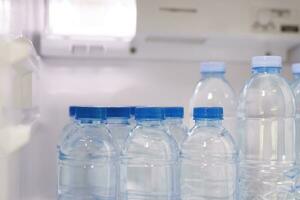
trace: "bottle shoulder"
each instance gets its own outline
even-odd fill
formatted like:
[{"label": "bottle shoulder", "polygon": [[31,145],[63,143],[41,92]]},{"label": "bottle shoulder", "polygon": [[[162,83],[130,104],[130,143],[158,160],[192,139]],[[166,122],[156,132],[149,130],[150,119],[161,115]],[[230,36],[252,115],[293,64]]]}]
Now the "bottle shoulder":
[{"label": "bottle shoulder", "polygon": [[145,127],[137,126],[131,132],[125,143],[124,148],[122,154],[125,156],[133,158],[138,158],[140,157],[149,159],[160,160],[172,160],[177,159],[179,150],[176,141],[169,135],[164,127],[156,128],[149,128]]},{"label": "bottle shoulder", "polygon": [[78,124],[73,122],[70,122],[64,126],[61,132],[58,143],[59,143],[59,146],[62,142],[63,144],[63,142],[68,135],[75,131],[78,126]]},{"label": "bottle shoulder", "polygon": [[168,131],[175,131],[188,132],[188,127],[183,123],[179,123],[167,122],[166,120],[165,126],[166,126]]},{"label": "bottle shoulder", "polygon": [[236,106],[237,102],[237,100],[235,92],[231,86],[226,80],[218,78],[209,78],[207,79],[203,79],[199,81],[194,91],[194,93],[192,97],[191,102],[194,106],[220,106],[228,108],[232,107],[233,110]]},{"label": "bottle shoulder", "polygon": [[74,130],[69,132],[64,138],[59,149],[60,153],[66,156],[74,156],[78,157],[90,155],[88,156],[112,156],[116,154],[116,147],[109,131],[105,126],[91,125],[87,126],[79,126]]},{"label": "bottle shoulder", "polygon": [[225,94],[229,94],[234,97],[235,96],[235,92],[232,87],[227,80],[220,78],[205,78],[207,79],[202,79],[197,83],[195,91],[196,91],[199,93],[203,93],[211,91],[214,92],[218,92],[222,91],[224,95]]},{"label": "bottle shoulder", "polygon": [[245,87],[245,88],[258,87],[267,87],[265,86],[274,87],[286,87],[290,88],[290,87],[286,79],[279,74],[278,74],[259,73],[256,74],[253,74],[250,79],[246,82]]},{"label": "bottle shoulder", "polygon": [[284,117],[289,116],[293,116],[295,112],[295,102],[294,95],[290,87],[285,79],[279,75],[273,74],[254,74],[251,78],[246,84],[243,89],[240,95],[238,109],[240,113],[244,113],[249,116],[257,117],[262,116],[268,116],[273,117],[280,116]]},{"label": "bottle shoulder", "polygon": [[228,131],[222,127],[199,127],[195,126],[197,127],[192,128],[189,134],[189,135],[182,144],[181,146],[181,150],[183,154],[208,154],[206,155],[212,154],[210,155],[226,154],[230,155],[237,154],[238,152],[237,146],[232,137]]},{"label": "bottle shoulder", "polygon": [[124,132],[124,134],[127,133],[127,134],[131,131],[132,127],[130,124],[108,124],[107,127],[108,129],[111,133],[116,132]]}]

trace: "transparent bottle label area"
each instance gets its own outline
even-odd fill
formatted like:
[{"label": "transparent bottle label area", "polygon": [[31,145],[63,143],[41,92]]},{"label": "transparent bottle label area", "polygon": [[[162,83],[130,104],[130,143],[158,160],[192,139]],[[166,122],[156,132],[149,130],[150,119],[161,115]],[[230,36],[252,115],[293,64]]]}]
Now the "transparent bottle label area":
[{"label": "transparent bottle label area", "polygon": [[240,129],[241,133],[241,152],[240,177],[241,181],[240,196],[241,199],[270,199],[279,200],[286,199],[290,196],[294,186],[294,179],[288,175],[294,168],[295,164],[295,146],[294,142],[295,134],[295,122],[294,118],[247,118],[247,120],[239,121],[239,125],[245,129]]},{"label": "transparent bottle label area", "polygon": [[237,199],[238,192],[237,187],[237,168],[235,164],[229,162],[225,163],[221,161],[217,162],[211,162],[207,161],[200,164],[194,160],[187,160],[182,162],[181,179],[181,195],[182,199],[191,200],[220,199],[233,200]]},{"label": "transparent bottle label area", "polygon": [[142,200],[151,200],[155,199],[160,200],[173,200],[179,199],[179,189],[177,183],[178,183],[179,177],[177,173],[180,168],[176,168],[174,164],[162,163],[158,163],[152,162],[142,164],[132,163],[121,163],[120,173],[121,175],[120,198],[123,200],[129,200],[133,199]]},{"label": "transparent bottle label area", "polygon": [[82,200],[86,200],[90,199],[97,200],[115,200],[117,179],[117,165],[113,162],[106,162],[94,160],[95,161],[80,161],[61,160],[59,163],[59,178],[59,189],[58,200],[67,200],[71,199]]}]

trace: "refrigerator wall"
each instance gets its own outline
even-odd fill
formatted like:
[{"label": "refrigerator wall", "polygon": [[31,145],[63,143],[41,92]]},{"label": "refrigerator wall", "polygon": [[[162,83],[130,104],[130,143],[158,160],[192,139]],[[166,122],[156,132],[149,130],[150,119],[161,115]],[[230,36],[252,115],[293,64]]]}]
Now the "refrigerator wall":
[{"label": "refrigerator wall", "polygon": [[[67,18],[60,22],[60,16],[66,14],[58,2],[65,2],[65,6],[69,9],[80,9],[69,5],[67,1],[47,0],[43,1],[25,0],[0,0],[0,8],[5,14],[0,15],[0,22],[7,24],[0,31],[1,41],[8,37],[23,35],[32,40],[39,55],[27,56],[28,60],[32,61],[41,56],[40,62],[36,63],[38,67],[38,81],[31,84],[31,88],[38,88],[38,95],[34,98],[39,111],[39,117],[30,127],[30,138],[15,151],[6,156],[5,168],[0,168],[10,182],[1,188],[0,194],[6,194],[0,199],[11,200],[23,199],[27,200],[56,199],[56,187],[57,183],[56,164],[57,155],[56,146],[61,130],[68,120],[68,105],[99,105],[104,106],[133,105],[184,106],[187,112],[190,98],[196,85],[200,78],[199,62],[209,60],[225,60],[227,64],[227,70],[226,77],[238,93],[251,74],[250,63],[250,57],[257,54],[278,54],[284,57],[285,63],[283,74],[287,79],[291,79],[290,64],[300,60],[299,46],[300,40],[298,33],[282,33],[274,31],[256,31],[246,26],[247,22],[251,28],[256,19],[257,9],[266,10],[267,17],[259,20],[266,23],[274,21],[280,25],[289,19],[281,19],[274,13],[269,16],[270,8],[279,8],[279,12],[293,8],[291,12],[291,19],[292,25],[297,25],[293,17],[294,8],[300,7],[300,2],[290,1],[283,3],[278,0],[266,0],[250,5],[245,1],[230,1],[229,5],[236,5],[231,8],[216,1],[187,1],[186,5],[178,1],[154,1],[151,6],[145,1],[137,1],[137,28],[132,24],[131,30],[120,36],[113,31],[111,37],[107,37],[102,30],[87,29],[85,33],[79,32],[77,28],[81,26],[80,22],[70,23]],[[223,12],[224,19],[233,19],[225,14],[231,12],[237,14],[236,7],[243,8],[248,15],[242,20],[237,20],[226,30],[226,34],[220,34],[231,21],[221,23],[220,26],[207,26],[209,20],[220,20],[220,18],[212,18],[214,12]],[[94,0],[89,3],[82,1],[74,1],[81,5],[87,5],[82,9],[88,11],[94,5],[103,5],[113,9],[118,3],[112,6],[108,3],[113,1],[98,1]],[[57,16],[52,16],[54,21],[49,22],[49,7],[51,2],[62,10],[54,12]],[[194,8],[200,10],[206,6],[210,11],[200,18],[196,15],[190,15]],[[97,13],[85,16],[86,22],[91,18],[90,24],[97,23]],[[118,28],[119,22],[114,22],[113,17],[100,22],[106,25],[114,24]],[[211,10],[212,5],[219,5],[217,10]],[[151,15],[151,9],[158,12],[155,16]],[[188,122],[188,113],[186,112],[186,122]],[[168,11],[159,12],[162,8]],[[116,30],[110,27],[105,30]],[[183,24],[182,28],[176,24]],[[226,12],[221,9],[226,8]]]}]

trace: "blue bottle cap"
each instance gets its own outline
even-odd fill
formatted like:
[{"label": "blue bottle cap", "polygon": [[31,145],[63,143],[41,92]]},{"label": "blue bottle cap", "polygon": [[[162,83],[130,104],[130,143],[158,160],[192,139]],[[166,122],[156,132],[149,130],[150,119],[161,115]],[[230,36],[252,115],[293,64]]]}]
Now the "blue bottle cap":
[{"label": "blue bottle cap", "polygon": [[279,56],[257,56],[252,58],[252,68],[281,68],[282,66],[282,58]]},{"label": "blue bottle cap", "polygon": [[196,107],[195,109],[194,107],[193,116],[194,120],[205,119],[211,119],[222,120],[223,118],[223,108],[221,107]]},{"label": "blue bottle cap", "polygon": [[76,108],[77,110],[78,106],[70,106],[69,109],[69,117],[75,117],[76,113]]},{"label": "blue bottle cap", "polygon": [[137,107],[135,110],[135,119],[138,120],[163,120],[165,117],[164,109],[160,107]]},{"label": "blue bottle cap", "polygon": [[294,63],[292,66],[292,70],[293,74],[297,74],[300,73],[300,63]]},{"label": "blue bottle cap", "polygon": [[182,107],[165,107],[165,117],[168,118],[183,118],[184,116],[184,108]]},{"label": "blue bottle cap", "polygon": [[106,118],[106,108],[100,107],[78,107],[76,110],[76,119],[90,119],[101,120],[105,120]]},{"label": "blue bottle cap", "polygon": [[204,62],[200,64],[200,72],[203,73],[211,73],[215,72],[220,73],[225,73],[225,67],[226,67],[224,62]]},{"label": "blue bottle cap", "polygon": [[131,107],[108,107],[107,110],[107,118],[130,118]]}]

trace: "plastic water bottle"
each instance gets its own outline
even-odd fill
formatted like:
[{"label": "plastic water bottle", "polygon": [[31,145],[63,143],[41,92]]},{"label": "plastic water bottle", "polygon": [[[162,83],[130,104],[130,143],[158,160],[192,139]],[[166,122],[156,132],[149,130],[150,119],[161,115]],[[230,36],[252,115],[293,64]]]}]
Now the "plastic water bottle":
[{"label": "plastic water bottle", "polygon": [[86,107],[76,108],[76,119],[79,123],[79,128],[69,133],[64,139],[59,150],[58,173],[58,199],[63,200],[97,200],[101,199],[110,200],[115,200],[116,198],[117,170],[118,172],[117,157],[117,151],[110,134],[104,123],[103,123],[106,117],[106,109],[102,108]]},{"label": "plastic water bottle", "polygon": [[200,70],[202,76],[195,89],[192,97],[190,101],[190,118],[192,119],[194,107],[222,107],[224,110],[224,117],[223,126],[231,133],[235,140],[235,142],[239,140],[236,128],[237,117],[236,116],[237,100],[236,95],[233,89],[225,78],[225,64],[222,62],[205,62],[201,63]]},{"label": "plastic water bottle", "polygon": [[107,126],[110,131],[111,134],[115,143],[116,143],[120,152],[122,149],[127,138],[128,137],[132,127],[131,126],[129,122],[131,109],[130,107],[108,107],[107,110]]},{"label": "plastic water bottle", "polygon": [[181,150],[182,163],[181,170],[181,200],[210,200],[214,199],[231,200],[237,200],[238,190],[238,149],[232,137],[222,125],[223,113],[223,109],[219,107],[201,107],[197,108],[194,108],[193,117],[195,121],[195,125],[190,131],[189,137],[182,143]]},{"label": "plastic water bottle", "polygon": [[69,116],[70,120],[64,127],[62,131],[62,134],[60,134],[59,141],[57,147],[59,150],[62,141],[63,141],[67,134],[68,136],[69,132],[71,132],[76,128],[78,127],[76,121],[75,117],[76,113],[76,109],[79,107],[76,106],[70,106],[69,109]]},{"label": "plastic water bottle", "polygon": [[184,108],[182,107],[166,107],[165,110],[165,119],[164,123],[167,128],[168,131],[173,137],[176,141],[179,146],[187,136],[188,132],[188,129],[183,122],[184,114]]},{"label": "plastic water bottle", "polygon": [[295,160],[295,119],[295,102],[293,94],[286,80],[280,76],[282,65],[281,57],[275,56],[259,56],[252,59],[252,69],[253,75],[243,88],[240,98],[238,110],[239,123],[241,134],[241,150],[242,154],[241,165],[241,199],[253,200],[254,199],[266,199],[279,200],[286,199],[293,185],[293,181],[285,174],[294,168]]},{"label": "plastic water bottle", "polygon": [[136,128],[132,130],[131,134],[127,140],[120,159],[121,175],[121,200],[171,200],[179,198],[179,177],[178,173],[179,159],[179,151],[176,141],[166,132],[166,128],[163,126],[164,114],[164,109],[156,107],[136,107],[135,118],[137,120],[137,124]]},{"label": "plastic water bottle", "polygon": [[297,168],[296,166],[295,172],[297,172],[296,178],[295,189],[295,199],[300,199],[300,63],[297,63],[292,65],[292,70],[294,78],[292,82],[291,87],[295,96],[296,114],[296,119],[295,117],[296,123],[296,162]]}]

